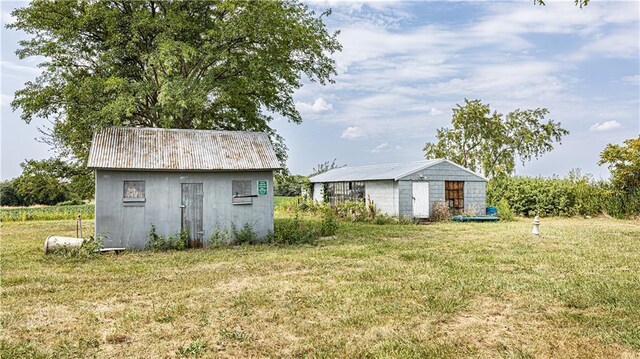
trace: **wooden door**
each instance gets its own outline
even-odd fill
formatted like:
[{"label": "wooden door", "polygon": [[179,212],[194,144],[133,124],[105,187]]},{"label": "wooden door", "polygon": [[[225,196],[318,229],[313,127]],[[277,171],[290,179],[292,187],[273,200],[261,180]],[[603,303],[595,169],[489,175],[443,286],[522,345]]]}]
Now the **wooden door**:
[{"label": "wooden door", "polygon": [[187,246],[191,248],[198,247],[202,247],[204,242],[203,219],[203,183],[182,183],[182,230],[188,233],[189,238],[188,241]]},{"label": "wooden door", "polygon": [[429,182],[417,182],[413,182],[413,218],[429,218]]}]

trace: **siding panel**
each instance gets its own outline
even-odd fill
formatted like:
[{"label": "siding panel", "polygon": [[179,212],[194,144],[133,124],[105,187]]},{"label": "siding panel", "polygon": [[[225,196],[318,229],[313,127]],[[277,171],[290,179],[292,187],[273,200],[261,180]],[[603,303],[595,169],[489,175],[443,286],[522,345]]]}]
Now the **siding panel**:
[{"label": "siding panel", "polygon": [[[248,222],[259,237],[263,237],[273,230],[273,175],[271,171],[226,173],[182,173],[97,170],[96,175],[96,235],[105,235],[105,247],[123,247],[143,249],[147,241],[147,236],[152,224],[156,226],[158,234],[165,236],[179,233],[181,220],[181,183],[203,183],[203,219],[204,239],[206,243],[216,227],[229,228],[232,224],[239,228]],[[252,180],[252,194],[257,194],[257,180],[266,180],[268,184],[268,195],[255,197],[252,205],[233,205],[232,200],[232,180]],[[146,190],[144,206],[124,206],[122,199],[122,188],[124,180],[145,180]]]}]

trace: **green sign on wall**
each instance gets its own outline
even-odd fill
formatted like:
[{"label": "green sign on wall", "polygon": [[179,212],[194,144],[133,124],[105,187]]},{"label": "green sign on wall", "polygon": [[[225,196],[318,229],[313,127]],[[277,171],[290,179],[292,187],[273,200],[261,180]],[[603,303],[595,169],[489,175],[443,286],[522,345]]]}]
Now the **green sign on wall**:
[{"label": "green sign on wall", "polygon": [[267,195],[268,191],[268,187],[267,182],[266,180],[259,180],[261,181],[257,181],[257,192],[259,196],[263,196]]}]

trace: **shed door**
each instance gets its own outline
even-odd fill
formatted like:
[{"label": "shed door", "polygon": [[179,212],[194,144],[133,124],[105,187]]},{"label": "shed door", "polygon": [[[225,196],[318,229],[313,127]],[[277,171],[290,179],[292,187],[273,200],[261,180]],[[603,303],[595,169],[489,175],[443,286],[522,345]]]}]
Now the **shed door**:
[{"label": "shed door", "polygon": [[413,218],[429,218],[429,182],[413,182]]},{"label": "shed door", "polygon": [[203,183],[182,183],[182,230],[189,233],[188,247],[202,247],[204,234],[203,227]]}]

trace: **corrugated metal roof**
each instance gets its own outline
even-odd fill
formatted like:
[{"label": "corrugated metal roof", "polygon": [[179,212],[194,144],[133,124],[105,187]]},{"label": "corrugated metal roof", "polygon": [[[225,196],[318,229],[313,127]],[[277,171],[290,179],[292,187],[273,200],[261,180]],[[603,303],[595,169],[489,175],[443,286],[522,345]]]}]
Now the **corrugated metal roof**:
[{"label": "corrugated metal roof", "polygon": [[87,168],[165,170],[185,170],[189,171],[222,170],[247,170],[276,169],[281,167],[267,133],[250,132],[171,129],[110,127],[95,132],[89,156]]},{"label": "corrugated metal roof", "polygon": [[344,167],[336,169],[311,177],[309,182],[316,183],[331,182],[354,181],[381,180],[397,180],[421,170],[426,169],[430,167],[443,162],[447,162],[461,169],[477,176],[485,180],[487,179],[472,171],[446,159],[434,159],[432,160],[427,160],[411,162],[383,164],[352,167]]},{"label": "corrugated metal roof", "polygon": [[310,177],[311,183],[322,182],[360,181],[373,180],[387,180],[391,179],[396,180],[407,175],[419,170],[427,168],[444,160],[437,159],[435,160],[428,160],[411,162],[383,164],[352,167],[344,167],[336,169]]}]

